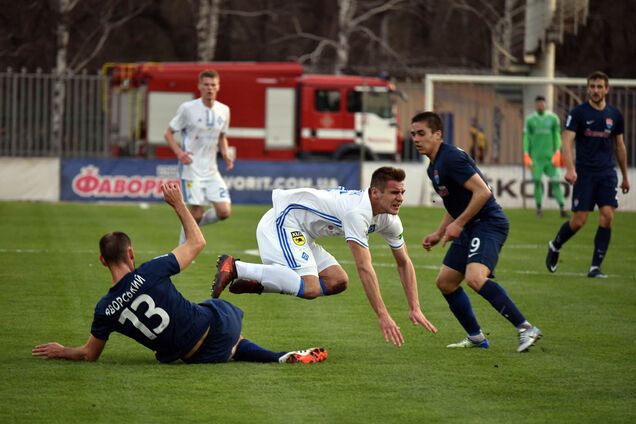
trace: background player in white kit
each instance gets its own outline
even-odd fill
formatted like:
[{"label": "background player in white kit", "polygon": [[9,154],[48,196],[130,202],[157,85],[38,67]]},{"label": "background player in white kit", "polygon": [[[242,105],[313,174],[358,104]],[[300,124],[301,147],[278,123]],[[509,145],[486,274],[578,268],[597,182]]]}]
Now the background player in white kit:
[{"label": "background player in white kit", "polygon": [[[228,154],[228,143],[226,135],[228,130],[230,118],[230,110],[228,106],[215,100],[220,88],[220,79],[217,71],[207,70],[199,74],[199,89],[202,97],[181,104],[164,135],[168,144],[179,160],[180,176],[183,186],[184,197],[195,220],[201,226],[214,223],[229,217],[231,213],[231,201],[227,187],[217,168],[217,151],[221,154],[225,162],[227,172],[233,168],[233,161]],[[182,132],[183,146],[179,145],[174,136],[174,132]],[[179,243],[185,242],[185,236],[182,228]],[[213,207],[204,212],[204,206],[212,202]]]},{"label": "background player in white kit", "polygon": [[370,187],[366,190],[320,190],[312,189],[274,190],[272,197],[273,207],[261,219],[257,228],[258,247],[263,264],[254,264],[236,260],[230,255],[221,255],[217,264],[218,271],[214,281],[212,297],[217,298],[227,285],[231,293],[280,293],[310,299],[323,295],[332,295],[345,291],[348,281],[347,274],[334,257],[314,241],[317,237],[344,236],[355,260],[358,273],[367,297],[379,320],[379,324],[386,340],[399,347],[404,341],[399,328],[390,315],[382,299],[368,244],[368,236],[372,233],[379,233],[391,248],[409,307],[409,317],[412,323],[421,325],[431,332],[437,332],[435,326],[428,321],[420,309],[415,271],[402,236],[403,226],[397,214],[404,199],[404,170],[383,166],[373,173]]}]

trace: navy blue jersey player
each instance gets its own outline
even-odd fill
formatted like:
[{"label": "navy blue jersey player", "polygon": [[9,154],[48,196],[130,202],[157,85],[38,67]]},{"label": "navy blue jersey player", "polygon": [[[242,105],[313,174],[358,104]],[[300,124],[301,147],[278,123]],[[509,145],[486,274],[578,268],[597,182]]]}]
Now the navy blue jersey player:
[{"label": "navy blue jersey player", "polygon": [[[572,203],[573,217],[561,226],[555,238],[549,242],[546,265],[550,272],[556,272],[561,247],[577,232],[585,225],[589,214],[597,205],[599,209],[599,225],[596,232],[591,266],[588,271],[588,278],[607,278],[601,271],[600,266],[609,246],[613,216],[618,204],[616,199],[618,182],[615,168],[618,163],[622,176],[621,189],[624,194],[628,193],[630,186],[627,170],[626,149],[624,141],[624,126],[622,114],[618,109],[606,103],[606,96],[609,90],[609,79],[605,73],[597,71],[587,77],[587,89],[588,101],[572,109],[567,118],[562,138],[562,153],[566,166],[565,180],[573,185]],[[576,142],[576,161],[574,164],[572,148]]]},{"label": "navy blue jersey player", "polygon": [[154,351],[159,362],[170,362],[180,359],[187,363],[205,363],[226,362],[232,359],[240,361],[294,363],[311,363],[323,361],[327,356],[326,350],[318,348],[289,352],[271,352],[240,336],[243,312],[231,303],[213,298],[197,305],[184,298],[169,278],[185,269],[203,249],[206,242],[196,222],[184,203],[179,184],[169,183],[162,186],[165,201],[174,209],[184,228],[186,241],[171,252],[135,267],[135,254],[129,237],[123,232],[108,233],[100,239],[100,262],[110,270],[112,278],[112,288],[96,305],[90,336],[86,344],[78,347],[65,347],[58,343],[49,343],[36,346],[32,351],[33,356],[79,360],[96,361],[101,354],[110,335],[114,331],[125,335]]},{"label": "navy blue jersey player", "polygon": [[424,112],[413,117],[411,123],[411,134],[418,151],[431,160],[427,172],[435,190],[442,197],[446,212],[437,230],[423,238],[423,247],[428,251],[441,241],[443,245],[452,242],[446,254],[437,279],[437,286],[448,303],[452,312],[468,334],[462,341],[446,346],[450,348],[467,348],[476,347],[487,348],[489,344],[474,314],[469,298],[460,285],[463,280],[475,291],[489,302],[495,309],[515,326],[519,334],[518,352],[527,351],[542,335],[539,329],[528,322],[502,287],[492,279],[500,251],[507,237],[509,226],[507,218],[500,206],[496,201],[481,172],[467,153],[459,148],[443,143],[443,128],[441,118],[433,112]]}]

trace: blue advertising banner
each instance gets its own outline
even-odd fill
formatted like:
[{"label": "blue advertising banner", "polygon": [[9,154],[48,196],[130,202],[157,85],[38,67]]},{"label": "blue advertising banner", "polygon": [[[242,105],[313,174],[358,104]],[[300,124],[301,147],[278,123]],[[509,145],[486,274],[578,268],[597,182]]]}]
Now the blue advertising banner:
[{"label": "blue advertising banner", "polygon": [[[162,197],[160,186],[165,182],[178,181],[178,167],[174,160],[118,159],[63,159],[61,165],[61,182],[60,196],[61,200],[107,201],[161,201]],[[233,170],[229,172],[224,172],[224,163],[218,162],[234,204],[266,204],[271,202],[271,190],[276,188],[287,189],[305,187],[322,188],[334,188],[340,186],[353,189],[360,188],[360,168],[357,162],[305,162],[287,161],[273,162],[251,161],[237,161]]]}]

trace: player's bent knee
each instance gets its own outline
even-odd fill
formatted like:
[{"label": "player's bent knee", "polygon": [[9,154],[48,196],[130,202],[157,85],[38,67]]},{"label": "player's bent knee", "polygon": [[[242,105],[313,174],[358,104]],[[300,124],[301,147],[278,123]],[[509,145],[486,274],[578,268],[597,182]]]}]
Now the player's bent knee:
[{"label": "player's bent knee", "polygon": [[438,278],[436,281],[437,288],[444,294],[449,294],[453,292],[456,289],[457,285],[451,283],[445,280]]},{"label": "player's bent knee", "polygon": [[331,285],[327,288],[327,293],[324,294],[326,295],[333,295],[338,294],[345,291],[348,285],[348,280],[344,279],[346,280],[340,280]]},{"label": "player's bent knee", "polygon": [[304,300],[305,299],[311,300],[321,296],[322,292],[318,286],[318,288],[314,287],[309,287],[305,286],[305,290],[303,296]]},{"label": "player's bent knee", "polygon": [[472,289],[477,292],[481,289],[487,279],[480,275],[466,275],[466,284]]},{"label": "player's bent knee", "polygon": [[587,221],[587,215],[579,215],[575,214],[571,220],[570,222],[570,226],[573,230],[577,231],[585,225]]},{"label": "player's bent knee", "polygon": [[228,210],[227,212],[216,213],[219,220],[224,220],[229,218],[231,214]]}]

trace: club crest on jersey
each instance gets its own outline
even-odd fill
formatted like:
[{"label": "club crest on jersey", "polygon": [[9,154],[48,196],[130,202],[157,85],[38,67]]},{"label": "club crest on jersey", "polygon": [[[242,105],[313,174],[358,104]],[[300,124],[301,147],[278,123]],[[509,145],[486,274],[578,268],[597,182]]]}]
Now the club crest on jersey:
[{"label": "club crest on jersey", "polygon": [[449,195],[449,191],[446,186],[439,186],[437,193],[442,197],[448,196]]},{"label": "club crest on jersey", "polygon": [[298,231],[292,231],[291,234],[292,239],[296,245],[301,246],[305,245],[306,241],[305,237],[302,232]]},{"label": "club crest on jersey", "polygon": [[373,225],[369,226],[367,233],[370,234],[376,231],[376,224],[371,224]]},{"label": "club crest on jersey", "polygon": [[613,119],[611,118],[606,118],[605,122],[606,124],[606,128],[608,129],[612,129],[613,125]]}]

